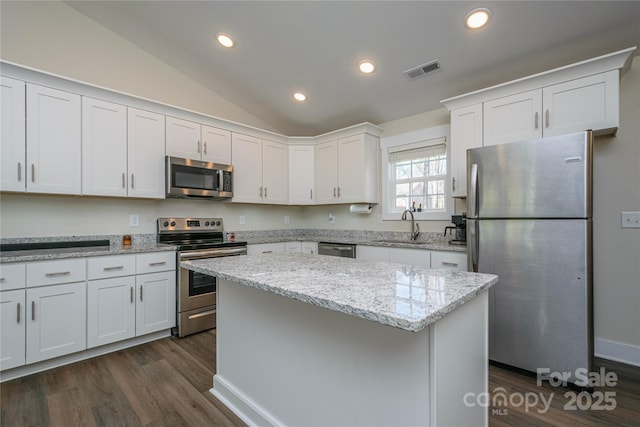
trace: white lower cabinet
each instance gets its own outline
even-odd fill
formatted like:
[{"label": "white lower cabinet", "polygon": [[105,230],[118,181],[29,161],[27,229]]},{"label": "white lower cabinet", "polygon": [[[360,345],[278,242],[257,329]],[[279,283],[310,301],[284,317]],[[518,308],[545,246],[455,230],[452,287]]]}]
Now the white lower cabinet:
[{"label": "white lower cabinet", "polygon": [[316,242],[301,242],[301,252],[304,253],[317,254],[318,252],[318,243]]},{"label": "white lower cabinet", "polygon": [[176,323],[176,276],[175,271],[169,271],[165,272],[138,275],[135,279],[137,292],[136,299],[136,335],[138,336],[174,327]]},{"label": "white lower cabinet", "polygon": [[107,344],[130,338],[135,337],[136,304],[135,291],[136,285],[134,275],[107,279],[89,281],[87,287],[87,347],[89,348]]},{"label": "white lower cabinet", "polygon": [[467,254],[462,252],[432,251],[431,256],[431,268],[446,269],[461,271],[467,271]]},{"label": "white lower cabinet", "polygon": [[432,252],[428,250],[422,249],[398,248],[389,248],[389,262],[396,263],[407,264],[424,267],[431,267],[432,265],[431,256]]},{"label": "white lower cabinet", "polygon": [[301,242],[297,241],[293,241],[291,242],[286,242],[285,245],[285,251],[288,252],[301,252],[302,248]]},{"label": "white lower cabinet", "polygon": [[360,260],[373,261],[378,261],[389,262],[389,247],[366,246],[362,245],[357,245],[356,250],[356,259]]},{"label": "white lower cabinet", "polygon": [[26,332],[26,364],[33,363],[86,349],[86,282],[78,282],[65,284],[28,288],[26,292],[27,315]]},{"label": "white lower cabinet", "polygon": [[25,349],[25,289],[0,292],[0,370],[10,369],[15,367],[24,365],[26,360]]},{"label": "white lower cabinet", "polygon": [[278,242],[276,243],[252,244],[247,245],[247,254],[249,255],[263,253],[285,252],[286,247],[284,242]]}]

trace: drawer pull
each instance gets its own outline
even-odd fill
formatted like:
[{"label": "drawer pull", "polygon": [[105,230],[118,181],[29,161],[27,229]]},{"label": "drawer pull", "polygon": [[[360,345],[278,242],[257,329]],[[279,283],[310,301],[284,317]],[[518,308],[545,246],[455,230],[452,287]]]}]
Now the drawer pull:
[{"label": "drawer pull", "polygon": [[161,261],[163,262],[157,262],[149,263],[149,266],[160,266],[165,265],[168,263],[165,261]]},{"label": "drawer pull", "polygon": [[269,253],[273,253],[273,251],[272,250],[269,250],[261,252],[264,254]]},{"label": "drawer pull", "polygon": [[0,277],[0,282],[4,282],[7,280],[3,277]]},{"label": "drawer pull", "polygon": [[443,261],[440,263],[445,266],[456,267],[458,266],[458,263],[451,262],[447,262]]},{"label": "drawer pull", "polygon": [[59,272],[49,273],[45,273],[45,276],[48,277],[54,277],[70,275],[71,273],[70,271],[67,271],[63,272]]},{"label": "drawer pull", "polygon": [[124,269],[124,266],[113,266],[109,267],[104,267],[103,269],[104,271],[108,271],[119,270]]}]

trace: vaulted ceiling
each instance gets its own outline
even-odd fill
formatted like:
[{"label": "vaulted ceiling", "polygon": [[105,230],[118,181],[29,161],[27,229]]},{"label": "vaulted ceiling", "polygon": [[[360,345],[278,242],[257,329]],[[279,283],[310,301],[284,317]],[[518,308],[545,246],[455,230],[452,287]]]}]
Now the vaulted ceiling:
[{"label": "vaulted ceiling", "polygon": [[[315,135],[365,121],[381,123],[439,108],[442,99],[640,44],[640,1],[634,1],[337,1],[67,1],[69,5],[204,85],[285,134],[293,136]],[[486,27],[475,31],[464,27],[465,14],[477,7],[488,7],[492,18]],[[441,70],[411,81],[402,72],[434,60],[440,60]],[[223,49],[213,39],[217,32],[231,33],[237,42],[235,48]],[[378,67],[373,74],[365,76],[357,71],[357,63],[364,58],[372,59]],[[303,103],[293,101],[292,94],[301,90],[309,98]]]}]

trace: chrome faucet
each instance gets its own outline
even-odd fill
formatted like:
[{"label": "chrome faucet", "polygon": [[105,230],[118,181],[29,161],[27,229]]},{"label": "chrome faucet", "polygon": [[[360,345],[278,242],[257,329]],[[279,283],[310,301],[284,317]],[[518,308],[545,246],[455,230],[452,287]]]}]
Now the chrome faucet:
[{"label": "chrome faucet", "polygon": [[406,209],[402,214],[401,220],[407,220],[407,212],[410,214],[411,218],[411,236],[410,240],[416,240],[420,232],[419,231],[419,225],[415,221],[413,213],[410,209]]}]

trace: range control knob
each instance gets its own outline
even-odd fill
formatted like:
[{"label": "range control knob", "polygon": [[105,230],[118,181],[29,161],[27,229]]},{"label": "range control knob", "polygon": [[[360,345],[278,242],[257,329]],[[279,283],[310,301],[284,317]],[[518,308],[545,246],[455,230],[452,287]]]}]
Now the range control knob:
[{"label": "range control knob", "polygon": [[175,221],[171,221],[171,224],[170,224],[172,227],[176,225],[176,222]]},{"label": "range control knob", "polygon": [[220,226],[221,224],[220,220],[219,222],[218,220],[216,223],[217,226]]},{"label": "range control knob", "polygon": [[205,226],[209,226],[210,225],[209,221],[206,221],[205,224]]},{"label": "range control knob", "polygon": [[167,227],[169,224],[168,220],[167,222],[166,220],[163,224],[164,227]]}]

